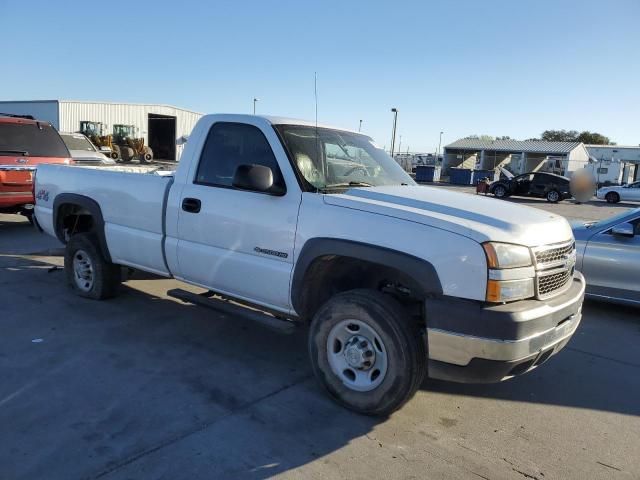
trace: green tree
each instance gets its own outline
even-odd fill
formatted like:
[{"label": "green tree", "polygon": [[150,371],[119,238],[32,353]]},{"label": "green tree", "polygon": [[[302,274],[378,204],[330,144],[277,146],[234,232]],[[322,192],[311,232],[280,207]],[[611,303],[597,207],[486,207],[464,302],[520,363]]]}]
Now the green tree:
[{"label": "green tree", "polygon": [[572,142],[577,140],[579,133],[575,130],[568,130],[570,131],[564,130],[545,130],[541,135],[541,140],[552,141],[563,141]]},{"label": "green tree", "polygon": [[592,144],[603,145],[612,144],[609,138],[603,135],[596,132],[582,131],[578,136],[577,140],[583,143],[588,144]]},{"label": "green tree", "polygon": [[542,133],[540,139],[549,141],[581,142],[587,144],[598,144],[603,145],[616,143],[611,142],[609,138],[599,133],[586,131],[579,132],[575,130],[562,130],[547,130]]}]

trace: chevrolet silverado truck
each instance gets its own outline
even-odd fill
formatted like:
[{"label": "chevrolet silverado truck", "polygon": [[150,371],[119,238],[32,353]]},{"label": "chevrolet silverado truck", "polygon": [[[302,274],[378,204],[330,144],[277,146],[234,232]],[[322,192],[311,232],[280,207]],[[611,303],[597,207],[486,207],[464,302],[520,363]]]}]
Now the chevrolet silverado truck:
[{"label": "chevrolet silverado truck", "polygon": [[385,415],[400,407],[417,391],[425,376],[459,382],[498,382],[535,369],[564,347],[579,325],[585,286],[583,276],[575,270],[575,241],[569,224],[561,217],[540,210],[431,187],[419,186],[365,134],[283,118],[222,114],[204,116],[194,128],[176,171],[167,177],[69,166],[42,165],[36,176],[36,219],[40,227],[66,244],[65,269],[70,287],[84,298],[103,299],[114,296],[126,267],[174,278],[207,289],[200,295],[176,288],[168,294],[186,301],[241,315],[281,330],[308,323],[308,348],[313,372],[332,397],[345,406],[362,414]]},{"label": "chevrolet silverado truck", "polygon": [[31,220],[34,205],[33,178],[37,165],[45,163],[61,163],[66,164],[73,163],[69,152],[55,128],[49,123],[36,120],[28,116],[11,115],[0,113],[0,213],[15,213],[24,215]]}]

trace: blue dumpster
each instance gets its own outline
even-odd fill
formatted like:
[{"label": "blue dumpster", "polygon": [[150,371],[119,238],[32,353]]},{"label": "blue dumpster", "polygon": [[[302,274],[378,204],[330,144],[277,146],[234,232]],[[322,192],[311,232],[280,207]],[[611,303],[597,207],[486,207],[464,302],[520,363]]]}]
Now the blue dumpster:
[{"label": "blue dumpster", "polygon": [[416,182],[435,182],[439,181],[440,177],[440,168],[432,165],[418,165],[416,168]]},{"label": "blue dumpster", "polygon": [[471,185],[472,170],[468,169],[456,168],[450,168],[450,183],[458,185]]},{"label": "blue dumpster", "polygon": [[472,185],[477,185],[479,181],[484,179],[488,177],[492,183],[495,179],[495,172],[493,169],[489,170],[479,169],[475,169],[477,170],[473,170],[472,179]]}]

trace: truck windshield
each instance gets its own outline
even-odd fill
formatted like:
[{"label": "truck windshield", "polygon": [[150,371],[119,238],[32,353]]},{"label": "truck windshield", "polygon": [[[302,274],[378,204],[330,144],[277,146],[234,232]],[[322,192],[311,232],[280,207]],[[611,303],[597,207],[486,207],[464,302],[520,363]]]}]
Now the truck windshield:
[{"label": "truck windshield", "polygon": [[59,135],[54,128],[47,124],[23,123],[8,123],[0,122],[0,156],[5,155],[13,155],[20,154],[25,156],[38,157],[59,157],[66,158],[71,156]]},{"label": "truck windshield", "polygon": [[360,187],[394,185],[414,185],[415,183],[407,173],[385,152],[376,146],[370,138],[360,134],[311,126],[291,125],[276,125],[277,129],[293,162],[295,167],[310,186],[317,190],[327,191],[343,189],[356,186]]}]

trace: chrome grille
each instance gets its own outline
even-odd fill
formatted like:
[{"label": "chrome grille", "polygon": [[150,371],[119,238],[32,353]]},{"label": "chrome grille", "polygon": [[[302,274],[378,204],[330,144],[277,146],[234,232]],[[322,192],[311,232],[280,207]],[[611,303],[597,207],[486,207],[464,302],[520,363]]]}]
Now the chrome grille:
[{"label": "chrome grille", "polygon": [[576,257],[575,242],[572,241],[559,244],[550,245],[534,248],[534,252],[536,264],[536,296],[541,299],[556,295],[570,286],[573,277]]},{"label": "chrome grille", "polygon": [[570,270],[564,270],[559,272],[538,277],[538,296],[545,297],[552,293],[565,287],[572,277],[574,271]]},{"label": "chrome grille", "polygon": [[560,262],[565,262],[573,252],[575,249],[575,242],[570,242],[572,243],[557,247],[544,247],[535,251],[535,256],[538,267],[543,267]]}]

